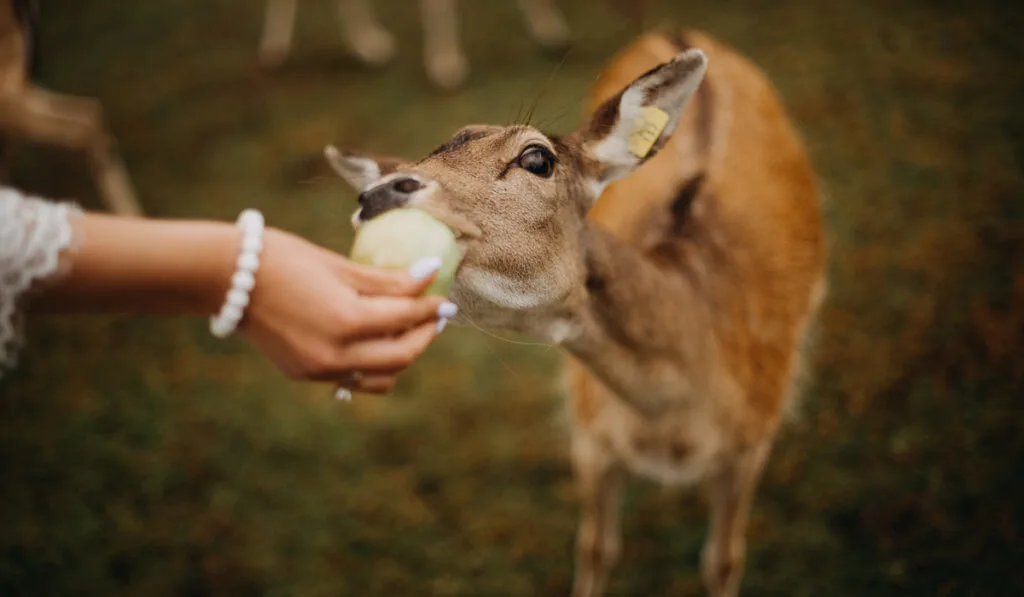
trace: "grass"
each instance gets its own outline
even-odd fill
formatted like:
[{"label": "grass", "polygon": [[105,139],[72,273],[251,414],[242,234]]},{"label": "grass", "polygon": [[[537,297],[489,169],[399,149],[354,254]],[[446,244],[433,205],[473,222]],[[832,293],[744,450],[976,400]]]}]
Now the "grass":
[{"label": "grass", "polygon": [[[678,23],[705,28],[751,55],[771,74],[807,139],[827,192],[831,286],[812,363],[815,375],[796,420],[779,442],[759,494],[749,533],[747,595],[1009,595],[1024,592],[1018,564],[1024,557],[1024,413],[1018,404],[1024,388],[1024,223],[1020,57],[1022,16],[1008,4],[985,0],[958,7],[948,2],[737,0],[725,3],[661,2],[650,24]],[[576,516],[559,385],[559,354],[553,349],[504,342],[472,329],[451,329],[407,375],[394,396],[335,403],[329,388],[290,383],[241,341],[214,342],[201,321],[53,317],[32,321],[21,367],[0,384],[0,595],[563,595],[569,590]],[[99,96],[150,215],[231,219],[247,205],[263,209],[270,222],[340,251],[348,248],[353,194],[328,177],[317,157],[324,143],[416,156],[432,149],[463,123],[510,121],[544,89],[535,117],[557,133],[574,127],[587,86],[607,58],[639,31],[605,7],[585,0],[564,0],[576,45],[562,66],[538,53],[519,27],[513,2],[463,2],[472,78],[464,91],[442,95],[429,89],[419,63],[416,13],[399,0],[382,0],[379,13],[401,42],[400,57],[387,70],[370,71],[345,56],[327,2],[303,3],[294,59],[284,71],[268,76],[254,67],[261,3],[230,0],[137,2],[52,0],[46,3],[41,81],[57,90]],[[612,595],[701,595],[696,564],[706,521],[698,498],[636,483],[626,499],[624,560],[613,576]],[[51,149],[22,147],[14,168],[15,184],[50,197],[74,197],[90,208],[100,207],[80,157]]]}]

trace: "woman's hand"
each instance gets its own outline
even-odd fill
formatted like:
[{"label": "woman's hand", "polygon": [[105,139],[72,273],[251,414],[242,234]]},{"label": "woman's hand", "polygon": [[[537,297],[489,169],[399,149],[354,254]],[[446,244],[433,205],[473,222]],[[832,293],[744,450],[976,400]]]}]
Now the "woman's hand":
[{"label": "woman's hand", "polygon": [[[422,353],[455,311],[455,305],[436,297],[419,297],[440,265],[440,259],[416,266],[411,274],[360,267],[337,254],[281,230],[266,229],[260,265],[241,328],[255,346],[286,374],[297,379],[333,381],[346,388],[385,393],[393,387],[396,375]],[[74,220],[76,248],[62,255],[66,272],[40,289],[33,306],[43,313],[117,313],[143,315],[215,314],[224,302],[235,267],[241,234],[237,227],[227,223],[196,221],[165,221],[86,214]]]},{"label": "woman's hand", "polygon": [[396,375],[423,353],[456,310],[455,305],[433,296],[420,297],[440,266],[440,259],[426,259],[407,273],[373,269],[358,265],[337,254],[282,231],[269,228],[265,234],[260,266],[241,330],[257,348],[285,373],[293,378],[335,382],[347,389],[384,393],[394,387]]}]

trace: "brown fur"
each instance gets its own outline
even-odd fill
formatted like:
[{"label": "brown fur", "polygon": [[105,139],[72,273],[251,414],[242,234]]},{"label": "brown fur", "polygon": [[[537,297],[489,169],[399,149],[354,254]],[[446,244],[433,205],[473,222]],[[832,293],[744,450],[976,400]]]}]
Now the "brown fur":
[{"label": "brown fur", "polygon": [[[711,401],[714,412],[709,421],[724,442],[708,473],[730,468],[728,462],[769,447],[789,393],[799,343],[821,282],[825,255],[814,176],[803,149],[771,85],[755,65],[699,32],[686,32],[686,43],[708,53],[710,67],[693,106],[667,149],[647,163],[637,173],[609,187],[590,214],[591,221],[645,251],[651,260],[682,272],[692,293],[689,301],[665,292],[656,306],[637,310],[615,310],[616,315],[644,319],[649,312],[687,310],[688,316],[660,319],[657,327],[688,343],[705,336],[709,349],[691,367],[727,381],[727,393],[696,398]],[[585,366],[574,362],[572,408],[579,443],[598,437],[597,445],[609,445],[603,435],[614,435],[625,424],[633,437],[657,437],[671,459],[674,431],[662,421],[622,423],[619,398],[594,379]],[[671,57],[679,47],[671,38],[654,35],[637,40],[604,71],[591,96],[591,106],[599,104],[644,70]],[[737,591],[742,557],[735,545],[742,541],[713,528],[705,554],[704,574],[713,595],[724,595]],[[698,195],[691,199],[682,227],[674,234],[666,226],[665,204],[674,197],[671,189],[684,185],[699,171],[705,177]],[[737,468],[753,478],[736,475],[730,486],[754,485],[759,464]],[[578,455],[577,468],[593,466]],[[602,579],[593,579],[589,587],[599,587]],[[596,457],[599,468],[609,456]],[[710,380],[706,392],[719,385]]]},{"label": "brown fur", "polygon": [[[706,62],[696,51],[680,53],[680,44],[663,35],[648,35],[631,44],[603,71],[590,97],[591,118],[569,137],[551,138],[530,127],[469,127],[424,160],[398,167],[393,176],[413,176],[427,186],[407,201],[448,223],[461,237],[465,258],[451,293],[463,316],[480,326],[517,330],[562,344],[569,350],[574,463],[583,502],[574,595],[599,595],[619,549],[616,500],[627,471],[674,484],[708,481],[713,516],[701,568],[711,595],[736,595],[742,571],[746,522],[758,479],[792,389],[803,332],[821,297],[825,255],[815,179],[805,152],[772,86],[756,67],[730,49],[700,32],[685,32],[684,40],[707,55],[706,92],[693,89]],[[631,127],[621,110],[637,110],[637,103],[657,106],[674,118],[649,155],[638,160],[617,144]],[[517,156],[534,143],[550,148],[559,159],[551,178],[536,177],[516,166]],[[634,173],[608,186],[595,204],[592,189],[631,169]],[[689,97],[696,106],[679,114]],[[479,234],[467,235],[469,222]]]}]

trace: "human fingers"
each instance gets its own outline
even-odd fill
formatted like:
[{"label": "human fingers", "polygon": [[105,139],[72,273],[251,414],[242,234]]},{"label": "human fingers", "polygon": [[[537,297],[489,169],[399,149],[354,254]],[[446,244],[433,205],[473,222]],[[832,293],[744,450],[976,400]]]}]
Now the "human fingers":
[{"label": "human fingers", "polygon": [[[333,345],[327,344],[315,350],[305,350],[290,374],[297,379],[334,382],[345,387],[353,387],[352,371],[364,371],[379,374],[396,373],[409,365],[426,350],[433,338],[439,334],[447,320],[430,318],[397,334],[379,335],[352,340],[338,341]],[[441,309],[444,313],[454,315],[454,310]]]},{"label": "human fingers", "polygon": [[392,270],[361,265],[344,258],[339,270],[340,277],[361,295],[420,296],[433,280],[442,263],[441,257],[427,257],[415,263],[406,271]]},{"label": "human fingers", "polygon": [[365,337],[391,335],[397,334],[428,321],[435,321],[439,332],[449,320],[457,314],[457,306],[441,297],[432,296],[416,298],[378,296],[374,297],[359,297],[356,308],[350,322],[350,333],[357,337]]},{"label": "human fingers", "polygon": [[438,322],[431,320],[422,323],[395,337],[377,337],[351,343],[344,348],[344,355],[341,360],[347,370],[382,371],[399,371],[407,367],[424,352],[439,332]]}]

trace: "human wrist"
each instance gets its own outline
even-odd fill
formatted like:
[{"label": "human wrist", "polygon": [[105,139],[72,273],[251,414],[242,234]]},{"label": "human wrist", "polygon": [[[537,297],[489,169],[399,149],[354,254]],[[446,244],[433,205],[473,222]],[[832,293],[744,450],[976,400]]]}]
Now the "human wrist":
[{"label": "human wrist", "polygon": [[[136,220],[140,231],[150,234],[150,244],[142,250],[134,265],[137,273],[132,274],[138,281],[138,292],[144,296],[142,312],[206,316],[217,313],[229,288],[242,233],[235,226],[226,222],[195,220]],[[160,293],[167,297],[161,300]]]},{"label": "human wrist", "polygon": [[204,233],[204,241],[195,247],[204,251],[201,260],[201,267],[197,268],[196,277],[191,285],[194,292],[188,303],[188,313],[204,316],[213,316],[220,309],[231,286],[231,278],[234,272],[242,236],[241,231],[231,224],[224,222],[207,222],[208,228]]},{"label": "human wrist", "polygon": [[265,226],[263,215],[256,209],[245,209],[235,223],[241,237],[234,270],[231,277],[231,284],[222,304],[215,315],[210,317],[210,333],[216,337],[225,338],[234,333],[240,324],[250,301],[250,293],[254,289],[256,280],[255,276],[260,267],[260,257],[263,249]]}]

